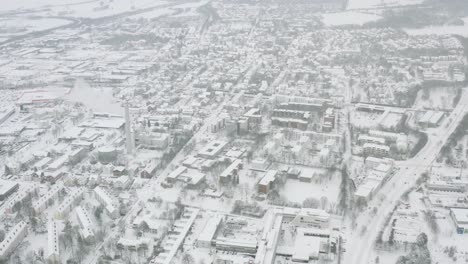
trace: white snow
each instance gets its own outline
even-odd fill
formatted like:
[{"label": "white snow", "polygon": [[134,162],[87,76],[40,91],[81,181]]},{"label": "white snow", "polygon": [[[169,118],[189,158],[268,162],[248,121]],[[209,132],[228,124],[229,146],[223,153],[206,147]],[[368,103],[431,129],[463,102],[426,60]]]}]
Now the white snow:
[{"label": "white snow", "polygon": [[110,16],[120,14],[126,12],[135,11],[139,9],[154,7],[169,3],[162,0],[140,0],[136,1],[122,0],[115,0],[111,1],[107,0],[100,1],[96,0],[87,1],[77,0],[42,0],[38,1],[22,0],[17,1],[3,1],[0,7],[0,11],[7,11],[22,10],[27,9],[29,10],[42,11],[36,14],[45,15],[52,15],[68,17],[75,17],[96,18]]},{"label": "white snow", "polygon": [[166,15],[170,15],[174,13],[175,11],[171,9],[167,8],[163,8],[161,9],[156,9],[151,11],[138,14],[131,16],[128,18],[136,19],[143,18],[147,19],[151,19],[159,17]]},{"label": "white snow", "polygon": [[322,22],[327,26],[331,26],[352,25],[362,25],[369,22],[378,20],[382,18],[381,16],[377,15],[360,12],[352,11],[343,11],[345,12],[332,13],[328,13],[323,15]]},{"label": "white snow", "polygon": [[415,5],[420,4],[424,2],[424,0],[349,0],[347,9],[349,10],[354,9],[369,9],[378,8],[393,7],[398,6]]},{"label": "white snow", "polygon": [[0,11],[8,11],[20,9],[32,9],[44,7],[52,5],[62,5],[73,4],[81,2],[84,2],[81,0],[40,0],[36,1],[26,0],[17,0],[13,1],[2,1],[1,5],[0,6]]},{"label": "white snow", "polygon": [[44,18],[34,19],[22,17],[16,17],[12,18],[0,19],[0,28],[3,28],[2,33],[0,33],[0,37],[4,37],[7,38],[13,36],[21,35],[33,32],[45,30],[65,25],[71,22],[63,19],[48,18]]},{"label": "white snow", "polygon": [[464,20],[464,25],[462,26],[447,25],[443,26],[430,26],[419,29],[404,29],[407,34],[412,35],[432,35],[430,34],[439,35],[454,35],[452,34],[460,35],[464,37],[468,37],[468,17],[462,18],[463,22]]},{"label": "white snow", "polygon": [[114,114],[123,114],[123,109],[120,103],[115,100],[112,95],[112,88],[94,88],[90,87],[86,81],[82,80],[77,80],[73,88],[69,94],[64,97],[64,100],[75,102],[82,103],[88,108],[96,112],[102,112]]}]

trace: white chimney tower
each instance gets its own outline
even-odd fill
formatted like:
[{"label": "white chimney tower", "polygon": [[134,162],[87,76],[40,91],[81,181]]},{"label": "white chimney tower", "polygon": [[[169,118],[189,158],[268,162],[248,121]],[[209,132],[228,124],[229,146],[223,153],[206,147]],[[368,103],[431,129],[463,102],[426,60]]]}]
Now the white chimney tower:
[{"label": "white chimney tower", "polygon": [[129,110],[129,105],[127,101],[125,104],[125,128],[126,146],[127,154],[133,154],[133,136],[131,130],[131,122]]}]

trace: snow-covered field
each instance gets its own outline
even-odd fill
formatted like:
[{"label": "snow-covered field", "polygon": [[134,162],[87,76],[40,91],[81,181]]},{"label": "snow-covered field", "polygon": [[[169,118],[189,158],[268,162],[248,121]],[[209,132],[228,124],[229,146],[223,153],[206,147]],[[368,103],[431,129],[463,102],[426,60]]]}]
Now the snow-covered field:
[{"label": "snow-covered field", "polygon": [[55,7],[52,9],[51,13],[57,15],[61,15],[69,17],[77,17],[96,18],[110,16],[139,9],[159,6],[167,3],[166,1],[158,0],[141,0],[137,1],[119,0],[115,0],[111,2],[106,1],[86,2],[82,4],[65,6]]},{"label": "snow-covered field", "polygon": [[345,12],[332,13],[324,14],[322,20],[323,23],[328,26],[354,25],[362,25],[369,22],[378,20],[382,18],[381,16],[377,15],[353,11],[343,11]]},{"label": "snow-covered field", "polygon": [[114,114],[119,115],[123,114],[123,109],[120,104],[113,98],[112,94],[112,90],[109,88],[91,88],[87,82],[83,80],[78,80],[69,94],[64,97],[64,100],[73,102],[82,103],[88,108],[96,112],[102,112]]},{"label": "snow-covered field", "polygon": [[16,0],[14,1],[2,1],[1,5],[0,6],[0,11],[10,11],[20,9],[35,9],[49,6],[54,5],[69,5],[79,3],[84,1],[82,0],[38,0],[34,1],[28,0]]},{"label": "snow-covered field", "polygon": [[4,1],[0,7],[0,12],[4,11],[5,12],[23,9],[38,11],[41,13],[36,13],[44,16],[48,15],[79,18],[77,17],[92,18],[96,18],[109,16],[145,8],[154,7],[169,3],[163,0],[140,0],[136,1],[124,0],[105,0],[101,1],[95,0],[90,0],[86,1],[80,0],[42,0],[38,1],[21,0],[17,1]]},{"label": "snow-covered field", "polygon": [[425,1],[423,0],[349,0],[348,6],[347,8],[348,10],[355,9],[366,9],[390,7],[421,4]]},{"label": "snow-covered field", "polygon": [[454,35],[452,34],[460,35],[466,37],[468,37],[468,17],[466,17],[461,20],[465,21],[463,26],[455,26],[451,25],[443,26],[430,26],[419,29],[405,29],[405,32],[409,34],[410,35],[425,35],[429,34],[440,35]]},{"label": "snow-covered field", "polygon": [[414,107],[416,109],[422,109],[445,110],[449,110],[453,109],[453,101],[455,97],[457,92],[457,88],[447,87],[435,87],[428,90],[428,95],[425,99],[423,95],[426,92],[423,90],[419,91]]},{"label": "snow-covered field", "polygon": [[165,15],[169,15],[174,14],[175,10],[168,8],[163,8],[159,9],[160,8],[151,11],[138,14],[131,16],[128,18],[137,19],[141,18],[150,19],[157,18]]},{"label": "snow-covered field", "polygon": [[63,19],[47,18],[43,18],[35,19],[23,17],[16,17],[12,18],[0,19],[0,26],[1,30],[0,33],[0,37],[8,38],[8,37],[26,34],[32,32],[45,30],[65,25],[71,22]]},{"label": "snow-covered field", "polygon": [[[337,199],[338,197],[340,184],[341,180],[339,175],[335,174],[331,176],[317,176],[313,178],[312,182],[302,182],[298,180],[289,179],[286,182],[283,189],[280,191],[280,195],[284,197],[288,202],[302,203],[306,199],[312,197],[319,200],[323,197],[327,198],[329,204],[336,204]],[[316,170],[311,168],[307,168],[302,171],[302,173],[311,173]]]},{"label": "snow-covered field", "polygon": [[[169,8],[165,8],[157,9],[147,12],[131,16],[131,18],[143,18],[150,19],[155,18],[166,15],[172,15],[175,17],[181,17],[186,16],[197,15],[197,8],[206,4],[212,0],[199,0],[201,1],[197,1],[185,3],[173,6]],[[184,12],[175,14],[177,9],[183,9],[183,11]]]}]

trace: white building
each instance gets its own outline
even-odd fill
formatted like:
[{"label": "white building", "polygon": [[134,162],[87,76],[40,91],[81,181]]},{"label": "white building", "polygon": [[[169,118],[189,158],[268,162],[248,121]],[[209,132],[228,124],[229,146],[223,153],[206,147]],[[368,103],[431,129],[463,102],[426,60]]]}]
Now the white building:
[{"label": "white building", "polygon": [[421,221],[420,221],[415,218],[398,218],[393,229],[395,242],[402,243],[416,243],[417,241],[417,237],[421,234],[422,230],[422,225]]},{"label": "white building", "polygon": [[277,171],[275,170],[268,170],[261,179],[258,184],[258,192],[261,193],[268,193],[273,187],[273,185],[276,179],[277,173]]},{"label": "white building", "polygon": [[56,183],[44,196],[40,197],[38,201],[33,202],[33,208],[36,213],[40,213],[48,207],[48,204],[50,200],[57,198],[60,191],[64,188],[63,184],[59,183]]},{"label": "white building", "polygon": [[212,245],[212,243],[218,229],[218,228],[222,221],[222,217],[218,215],[217,216],[211,217],[207,222],[203,230],[198,237],[196,243],[197,247],[210,248]]},{"label": "white building", "polygon": [[330,214],[323,210],[317,209],[306,208],[302,208],[300,211],[295,214],[293,219],[290,224],[298,227],[311,228],[315,228],[324,229],[329,227],[330,219]]},{"label": "white building", "polygon": [[227,142],[223,141],[212,141],[199,152],[198,154],[203,157],[208,158],[213,158],[220,154],[221,152],[227,144]]},{"label": "white building", "polygon": [[49,264],[60,264],[60,253],[59,238],[60,230],[58,222],[52,219],[50,219],[48,223],[47,246],[46,258]]},{"label": "white building", "polygon": [[219,181],[222,182],[226,183],[230,181],[233,177],[237,175],[239,170],[242,168],[243,164],[242,165],[242,160],[238,159],[236,159],[220,174],[219,179]]},{"label": "white building", "polygon": [[94,193],[96,198],[105,208],[108,214],[112,217],[117,217],[118,215],[118,211],[117,204],[105,190],[98,186],[94,189]]},{"label": "white building", "polygon": [[33,184],[20,190],[11,197],[5,204],[5,212],[8,213],[13,213],[15,209],[15,205],[19,203],[20,204],[31,197],[32,194],[37,190],[38,186],[37,184]]},{"label": "white building", "polygon": [[390,151],[390,147],[386,146],[388,145],[384,145],[369,143],[365,143],[363,146],[364,153],[367,155],[371,155],[379,157],[384,157],[388,155]]},{"label": "white building", "polygon": [[93,226],[92,222],[87,210],[80,206],[76,207],[76,212],[78,219],[79,224],[81,228],[81,234],[84,240],[85,240],[89,241],[94,239],[94,235]]},{"label": "white building", "polygon": [[450,208],[450,214],[455,224],[456,228],[456,232],[459,234],[464,234],[468,233],[468,209],[466,208]]},{"label": "white building", "polygon": [[7,258],[15,249],[21,242],[25,237],[27,234],[27,224],[23,221],[22,221],[17,224],[11,229],[10,229],[8,233],[2,242],[0,242],[0,259],[7,259]]},{"label": "white building", "polygon": [[58,207],[55,213],[55,218],[58,219],[64,219],[69,212],[73,209],[74,205],[78,203],[82,198],[84,193],[84,188],[77,188],[79,189],[74,189],[63,201]]}]

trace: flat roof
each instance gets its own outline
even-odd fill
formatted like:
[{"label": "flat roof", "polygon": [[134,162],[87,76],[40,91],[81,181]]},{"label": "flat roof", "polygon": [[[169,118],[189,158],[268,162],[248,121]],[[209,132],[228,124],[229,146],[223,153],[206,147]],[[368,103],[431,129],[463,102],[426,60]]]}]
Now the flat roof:
[{"label": "flat roof", "polygon": [[198,153],[201,155],[212,156],[217,154],[224,148],[227,143],[228,142],[216,140],[211,142],[210,143]]},{"label": "flat roof", "polygon": [[206,224],[202,232],[199,236],[197,240],[200,241],[207,242],[211,242],[211,241],[214,237],[217,229],[220,223],[221,223],[222,217],[218,215],[209,219]]},{"label": "flat roof", "polygon": [[306,236],[303,234],[298,234],[295,241],[294,245],[293,256],[292,255],[293,260],[306,261],[308,261],[311,257],[314,258],[318,257],[320,249],[320,243],[321,239],[320,237]]},{"label": "flat roof", "polygon": [[384,150],[389,151],[390,149],[390,147],[386,145],[382,145],[370,143],[366,143],[362,146],[365,148],[367,147],[372,148]]},{"label": "flat roof", "polygon": [[1,180],[0,183],[0,195],[2,195],[8,192],[12,189],[17,187],[18,185],[18,183],[11,181],[7,181]]},{"label": "flat roof", "polygon": [[259,184],[264,185],[266,185],[274,181],[276,177],[277,173],[277,171],[275,170],[269,170],[265,173],[264,177],[260,180]]},{"label": "flat roof", "polygon": [[458,223],[464,224],[468,224],[468,209],[466,208],[450,208],[451,211],[456,219]]}]

